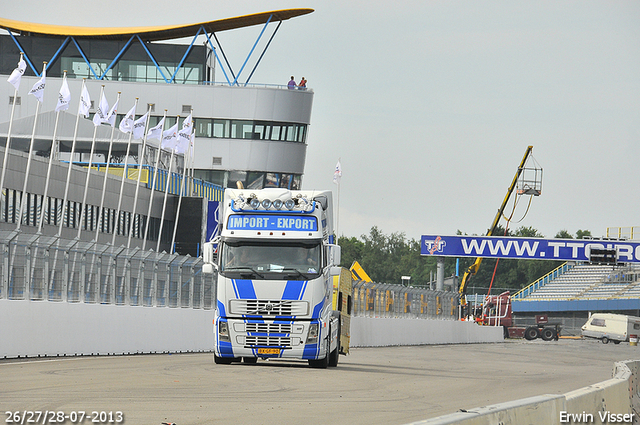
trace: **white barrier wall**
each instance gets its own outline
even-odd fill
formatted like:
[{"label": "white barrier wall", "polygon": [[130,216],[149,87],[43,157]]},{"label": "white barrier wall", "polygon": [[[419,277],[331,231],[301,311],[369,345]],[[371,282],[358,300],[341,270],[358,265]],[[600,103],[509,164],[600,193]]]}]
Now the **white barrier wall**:
[{"label": "white barrier wall", "polygon": [[381,318],[351,317],[351,333],[350,346],[355,347],[395,346],[408,345],[447,344],[504,342],[502,327],[479,326],[473,322],[449,320],[439,320],[400,318]]},{"label": "white barrier wall", "polygon": [[141,307],[77,303],[38,301],[24,301],[0,299],[0,358],[7,357],[108,354],[207,351],[213,348],[213,310],[178,308]]},{"label": "white barrier wall", "polygon": [[[0,299],[0,358],[71,355],[118,354],[211,351],[213,347],[213,310],[182,308],[128,306],[41,301],[28,301]],[[502,328],[479,326],[473,323],[450,320],[408,319],[352,317],[351,322],[351,346],[356,347],[503,342]]]}]

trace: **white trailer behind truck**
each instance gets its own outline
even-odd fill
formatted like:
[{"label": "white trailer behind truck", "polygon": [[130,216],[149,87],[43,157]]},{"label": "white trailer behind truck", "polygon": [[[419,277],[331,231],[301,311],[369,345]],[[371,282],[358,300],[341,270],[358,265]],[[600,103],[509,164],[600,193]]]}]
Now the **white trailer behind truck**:
[{"label": "white trailer behind truck", "polygon": [[214,360],[218,365],[241,361],[255,364],[258,359],[279,358],[306,359],[311,367],[338,366],[339,348],[340,312],[332,308],[333,276],[340,274],[340,247],[333,242],[333,208],[331,191],[292,191],[284,189],[226,189],[220,223],[220,237],[214,256],[212,244],[205,244],[205,262],[209,263],[208,271],[217,271],[216,308],[214,318]]},{"label": "white trailer behind truck", "polygon": [[594,338],[599,339],[606,344],[611,341],[617,344],[621,342],[629,341],[630,335],[635,335],[636,341],[640,333],[640,317],[607,313],[594,313],[589,318],[587,322],[582,327],[582,333],[583,337]]}]

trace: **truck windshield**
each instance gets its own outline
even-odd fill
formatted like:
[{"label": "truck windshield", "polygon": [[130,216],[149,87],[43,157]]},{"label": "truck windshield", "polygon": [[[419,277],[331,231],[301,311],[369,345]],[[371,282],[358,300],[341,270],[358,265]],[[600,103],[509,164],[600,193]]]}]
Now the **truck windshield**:
[{"label": "truck windshield", "polygon": [[267,243],[252,241],[225,241],[222,245],[220,256],[220,270],[223,275],[233,278],[243,278],[281,280],[304,280],[317,277],[321,270],[322,251],[320,242],[287,242]]}]

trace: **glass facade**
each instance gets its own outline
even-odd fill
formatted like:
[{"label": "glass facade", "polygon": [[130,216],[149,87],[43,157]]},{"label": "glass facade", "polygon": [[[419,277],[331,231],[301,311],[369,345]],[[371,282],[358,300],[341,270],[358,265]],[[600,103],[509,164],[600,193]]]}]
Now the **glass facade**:
[{"label": "glass facade", "polygon": [[305,143],[307,124],[302,124],[262,121],[195,118],[195,137],[264,140],[298,142]]},{"label": "glass facade", "polygon": [[279,173],[252,171],[241,171],[235,170],[231,171],[219,170],[201,170],[194,170],[194,177],[223,187],[236,188],[237,182],[241,182],[244,188],[252,189],[269,188],[267,187],[286,188],[292,190],[300,190],[302,177],[300,174]]},{"label": "glass facade", "polygon": [[[109,81],[148,82],[165,82],[171,80],[175,73],[175,82],[179,84],[202,84],[205,72],[205,46],[193,45],[177,74],[176,70],[187,50],[188,46],[159,43],[145,43],[144,48],[135,37],[127,47],[128,39],[118,40],[98,40],[75,38],[82,52],[78,49],[73,41],[68,41],[52,62],[52,55],[66,42],[64,38],[25,36],[17,36],[16,38],[38,71],[44,61],[50,62],[47,69],[47,77],[61,77],[66,69],[68,78],[102,79]],[[21,51],[9,35],[1,35],[0,40],[0,51],[4,58],[18,58]],[[0,74],[9,75],[13,70],[17,61],[3,60],[0,64]],[[25,75],[33,75],[33,71],[28,66]],[[149,51],[157,63],[157,68],[147,51]],[[122,52],[120,58],[114,63],[114,59]],[[87,57],[91,68],[85,60],[83,55]]]}]

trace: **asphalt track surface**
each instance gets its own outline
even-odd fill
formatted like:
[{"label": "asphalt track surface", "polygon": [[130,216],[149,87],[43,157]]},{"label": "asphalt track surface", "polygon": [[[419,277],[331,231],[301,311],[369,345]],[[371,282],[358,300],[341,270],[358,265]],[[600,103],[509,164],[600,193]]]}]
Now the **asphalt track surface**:
[{"label": "asphalt track surface", "polygon": [[[76,357],[0,360],[0,408],[3,423],[11,423],[8,411],[61,411],[68,415],[72,412],[123,412],[125,425],[159,425],[164,422],[186,425],[196,424],[271,425],[336,423],[345,424],[403,424],[472,408],[544,394],[561,394],[611,378],[615,361],[640,359],[640,347],[623,343],[618,345],[582,340],[562,340],[555,342],[512,340],[504,343],[487,344],[368,348],[354,348],[349,356],[341,356],[338,368],[310,369],[306,362],[278,360],[260,361],[256,364],[214,365],[211,353],[141,355],[102,357]],[[90,417],[81,423],[92,424]]]}]

